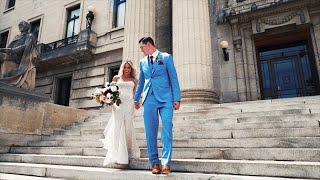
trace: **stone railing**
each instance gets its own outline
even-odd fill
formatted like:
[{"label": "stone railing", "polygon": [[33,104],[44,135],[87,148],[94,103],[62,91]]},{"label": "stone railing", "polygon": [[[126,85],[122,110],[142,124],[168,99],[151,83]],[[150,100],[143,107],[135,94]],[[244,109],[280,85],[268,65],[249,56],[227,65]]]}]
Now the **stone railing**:
[{"label": "stone railing", "polygon": [[58,48],[65,47],[69,45],[77,43],[78,39],[78,35],[76,35],[74,36],[60,40],[50,43],[45,45],[44,50],[44,52],[47,52],[55,50]]},{"label": "stone railing", "polygon": [[53,68],[51,67],[75,62],[77,63],[81,61],[87,61],[91,60],[95,49],[97,44],[97,35],[94,31],[87,29],[81,31],[78,35],[46,44],[39,44],[39,50],[41,53],[41,57],[39,62],[39,66],[37,70],[44,70],[48,68]]}]

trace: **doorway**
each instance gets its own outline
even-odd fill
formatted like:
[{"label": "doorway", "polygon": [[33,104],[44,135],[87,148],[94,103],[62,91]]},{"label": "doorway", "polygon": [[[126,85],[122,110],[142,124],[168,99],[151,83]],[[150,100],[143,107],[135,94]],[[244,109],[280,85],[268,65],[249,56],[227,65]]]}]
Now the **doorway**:
[{"label": "doorway", "polygon": [[71,76],[67,76],[69,77],[58,78],[56,82],[56,89],[55,104],[57,104],[65,106],[69,106],[69,102],[70,96],[71,86],[72,78]]},{"label": "doorway", "polygon": [[315,66],[311,60],[310,56],[310,52],[307,41],[302,41],[293,43],[281,45],[276,48],[260,48],[258,52],[259,56],[260,70],[260,78],[262,99],[271,99],[284,98],[306,96],[310,96],[318,94],[318,78]]},{"label": "doorway", "polygon": [[291,25],[272,29],[261,34],[254,35],[254,41],[256,49],[257,63],[260,86],[261,99],[270,99],[285,98],[306,96],[319,95],[319,80],[316,62],[315,61],[315,57],[313,49],[312,40],[310,31],[311,27],[309,25],[301,26]]}]

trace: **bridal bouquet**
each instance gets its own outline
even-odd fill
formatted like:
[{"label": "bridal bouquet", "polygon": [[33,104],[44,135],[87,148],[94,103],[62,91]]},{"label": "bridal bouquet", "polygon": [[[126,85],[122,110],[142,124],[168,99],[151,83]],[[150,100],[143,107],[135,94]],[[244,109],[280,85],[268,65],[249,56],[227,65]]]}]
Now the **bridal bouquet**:
[{"label": "bridal bouquet", "polygon": [[109,83],[108,82],[101,88],[96,88],[95,92],[92,95],[93,98],[95,98],[96,102],[102,105],[102,106],[109,105],[109,106],[114,104],[115,102],[118,107],[121,104],[119,88],[117,84],[118,83],[113,82]]}]

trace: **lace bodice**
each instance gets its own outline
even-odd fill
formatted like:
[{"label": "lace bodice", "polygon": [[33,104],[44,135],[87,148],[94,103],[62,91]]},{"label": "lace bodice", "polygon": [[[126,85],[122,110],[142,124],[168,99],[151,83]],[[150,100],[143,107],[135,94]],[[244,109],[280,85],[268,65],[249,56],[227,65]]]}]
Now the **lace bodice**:
[{"label": "lace bodice", "polygon": [[119,86],[120,98],[123,104],[121,105],[127,105],[127,103],[128,103],[132,104],[133,102],[133,94],[134,82],[130,81],[126,82],[122,81],[118,81],[117,84]]}]

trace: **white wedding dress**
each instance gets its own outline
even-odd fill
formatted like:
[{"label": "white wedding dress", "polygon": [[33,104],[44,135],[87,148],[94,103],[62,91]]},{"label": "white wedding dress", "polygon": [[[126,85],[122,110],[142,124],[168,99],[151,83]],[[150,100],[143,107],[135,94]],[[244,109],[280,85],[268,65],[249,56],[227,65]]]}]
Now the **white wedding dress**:
[{"label": "white wedding dress", "polygon": [[107,153],[103,165],[107,167],[113,167],[114,164],[129,164],[129,159],[134,158],[140,158],[140,150],[137,143],[134,131],[133,121],[134,115],[134,107],[133,92],[134,82],[130,81],[128,82],[118,81],[117,84],[119,86],[120,98],[122,102],[119,106],[115,107],[115,103],[112,107],[112,114],[110,119],[104,131],[104,135],[105,139],[100,140],[104,143],[103,148],[107,149]]}]

